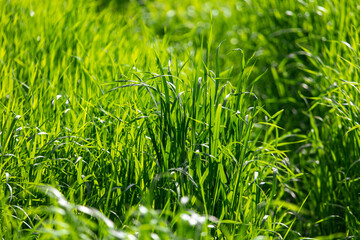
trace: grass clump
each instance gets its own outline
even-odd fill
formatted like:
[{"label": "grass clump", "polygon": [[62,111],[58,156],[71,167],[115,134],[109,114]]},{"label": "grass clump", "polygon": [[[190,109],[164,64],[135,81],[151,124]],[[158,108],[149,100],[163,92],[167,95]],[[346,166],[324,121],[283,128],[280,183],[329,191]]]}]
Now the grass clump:
[{"label": "grass clump", "polygon": [[95,1],[19,1],[0,1],[0,108],[0,236],[4,239],[19,238],[42,239],[206,239],[216,238],[245,239],[355,238],[359,236],[359,205],[356,200],[359,194],[358,69],[357,1],[342,2],[338,1],[229,1],[225,2],[209,1]]}]

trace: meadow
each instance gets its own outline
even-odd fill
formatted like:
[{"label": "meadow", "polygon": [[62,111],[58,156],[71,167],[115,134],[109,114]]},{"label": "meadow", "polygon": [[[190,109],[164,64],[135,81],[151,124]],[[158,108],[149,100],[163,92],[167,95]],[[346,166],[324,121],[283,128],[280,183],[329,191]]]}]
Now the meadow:
[{"label": "meadow", "polygon": [[206,0],[89,0],[0,0],[0,239],[267,239],[360,239],[360,233],[360,34],[360,3],[355,0],[230,0],[226,1]]}]

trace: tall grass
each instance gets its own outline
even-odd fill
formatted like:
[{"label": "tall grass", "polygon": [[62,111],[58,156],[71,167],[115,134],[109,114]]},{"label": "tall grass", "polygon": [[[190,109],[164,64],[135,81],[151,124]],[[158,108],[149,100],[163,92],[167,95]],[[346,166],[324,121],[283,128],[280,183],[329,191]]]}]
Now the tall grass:
[{"label": "tall grass", "polygon": [[0,1],[0,104],[1,108],[0,123],[0,234],[1,238],[80,239],[207,239],[211,238],[244,239],[350,238],[359,236],[359,185],[358,62],[357,1],[234,1],[124,1],[116,2],[71,1]]}]

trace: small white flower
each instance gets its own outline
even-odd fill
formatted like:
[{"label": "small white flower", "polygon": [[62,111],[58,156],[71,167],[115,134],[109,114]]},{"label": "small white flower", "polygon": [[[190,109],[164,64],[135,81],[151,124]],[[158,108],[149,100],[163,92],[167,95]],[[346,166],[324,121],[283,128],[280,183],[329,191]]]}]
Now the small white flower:
[{"label": "small white flower", "polygon": [[180,203],[183,205],[186,205],[189,201],[189,197],[185,196],[180,199]]},{"label": "small white flower", "polygon": [[180,216],[183,221],[189,221],[190,217],[188,214],[181,214]]},{"label": "small white flower", "polygon": [[151,238],[155,240],[160,240],[159,236],[155,233],[151,233]]},{"label": "small white flower", "polygon": [[197,224],[197,220],[194,218],[190,218],[189,221],[190,226],[195,226]]},{"label": "small white flower", "polygon": [[148,209],[146,207],[142,206],[140,206],[139,209],[140,213],[144,214],[148,213]]}]

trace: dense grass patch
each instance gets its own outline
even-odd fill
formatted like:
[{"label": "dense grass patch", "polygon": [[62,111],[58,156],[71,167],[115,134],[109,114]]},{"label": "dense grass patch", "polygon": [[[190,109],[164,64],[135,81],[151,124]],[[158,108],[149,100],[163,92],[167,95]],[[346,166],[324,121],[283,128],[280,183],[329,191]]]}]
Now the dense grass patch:
[{"label": "dense grass patch", "polygon": [[0,16],[0,235],[3,239],[20,238],[59,239],[200,239],[218,238],[237,239],[294,239],[305,238],[328,239],[360,237],[359,174],[360,167],[358,30],[360,6],[354,1],[234,1],[0,1]]}]

